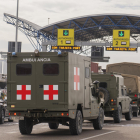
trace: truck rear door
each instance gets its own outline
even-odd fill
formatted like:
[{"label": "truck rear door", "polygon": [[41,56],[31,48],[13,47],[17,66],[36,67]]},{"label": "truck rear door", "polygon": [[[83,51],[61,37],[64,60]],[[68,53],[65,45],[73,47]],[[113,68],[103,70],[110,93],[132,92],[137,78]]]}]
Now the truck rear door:
[{"label": "truck rear door", "polygon": [[64,80],[65,82],[65,76],[64,78],[65,72],[65,64],[63,60],[63,57],[53,56],[47,56],[47,58],[44,54],[43,56],[44,52],[41,56],[41,53],[39,59],[43,61],[41,61],[36,63],[36,86],[35,84],[36,92],[36,108],[44,108],[52,110],[56,109],[60,109],[64,108],[65,96],[64,91],[65,85]]},{"label": "truck rear door", "polygon": [[31,53],[26,53],[24,54],[20,53],[22,54],[17,54],[17,57],[12,57],[9,59],[8,57],[8,101],[9,105],[15,105],[15,109],[25,110],[30,109],[41,109],[56,110],[60,109],[61,110],[65,108],[65,96],[64,92],[65,82],[65,66],[64,60],[63,62],[64,57],[58,57],[58,56],[53,54],[53,55],[47,56],[46,53],[40,53],[40,57],[36,57]]},{"label": "truck rear door", "polygon": [[35,72],[34,70],[36,66],[34,62],[30,62],[31,58],[31,56],[27,55],[19,55],[16,57],[8,57],[8,66],[7,71],[8,69],[7,78],[7,83],[8,91],[7,89],[8,99],[8,105],[15,105],[15,109],[22,109],[24,110],[28,108],[34,108],[36,104],[36,92],[35,85],[36,77]]}]

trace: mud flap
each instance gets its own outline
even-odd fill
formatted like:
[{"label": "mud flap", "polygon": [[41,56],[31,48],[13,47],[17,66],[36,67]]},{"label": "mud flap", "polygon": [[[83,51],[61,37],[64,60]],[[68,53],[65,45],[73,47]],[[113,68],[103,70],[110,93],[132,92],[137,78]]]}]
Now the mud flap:
[{"label": "mud flap", "polygon": [[132,110],[133,112],[137,112],[138,111],[138,107],[136,106],[132,106]]}]

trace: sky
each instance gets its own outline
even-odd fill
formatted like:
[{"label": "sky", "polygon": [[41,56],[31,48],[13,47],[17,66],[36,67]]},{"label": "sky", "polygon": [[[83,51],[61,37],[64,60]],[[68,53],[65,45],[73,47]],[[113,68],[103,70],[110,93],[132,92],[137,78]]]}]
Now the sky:
[{"label": "sky", "polygon": [[[135,0],[131,1],[125,0],[116,0],[118,1],[112,0],[69,0],[71,1],[65,0],[19,0],[19,17],[25,19],[38,25],[43,27],[47,25],[48,23],[48,18],[50,18],[49,23],[52,24],[52,23],[71,18],[81,16],[99,14],[114,14],[112,13],[119,14],[129,14],[138,15],[139,17],[140,9],[140,0]],[[5,52],[8,51],[8,41],[15,41],[15,36],[16,28],[13,26],[3,21],[3,13],[7,13],[9,14],[16,15],[16,12],[17,0],[0,0],[0,53],[1,51]],[[109,62],[110,63],[100,63],[98,64],[104,68],[105,68],[107,64],[113,63],[124,62],[132,62],[139,63],[140,57],[140,52],[107,52],[106,50],[104,56],[109,57],[111,58]],[[34,51],[34,49],[24,34],[19,31],[18,34],[18,41],[22,41],[22,52],[30,52]]]}]

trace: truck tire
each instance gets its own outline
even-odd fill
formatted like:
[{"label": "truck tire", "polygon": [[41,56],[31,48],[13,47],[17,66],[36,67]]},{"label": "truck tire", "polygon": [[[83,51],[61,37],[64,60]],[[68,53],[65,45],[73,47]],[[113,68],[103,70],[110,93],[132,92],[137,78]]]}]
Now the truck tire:
[{"label": "truck tire", "polygon": [[59,123],[49,123],[49,128],[52,129],[57,129],[59,125]]},{"label": "truck tire", "polygon": [[76,115],[75,119],[70,119],[69,122],[69,128],[72,135],[77,135],[81,134],[82,130],[82,124],[83,120],[81,111],[79,110],[78,109]]},{"label": "truck tire", "polygon": [[102,94],[104,94],[104,98],[103,96],[104,100],[104,104],[106,104],[109,100],[109,93],[105,88],[99,87],[99,98],[102,98]]},{"label": "truck tire", "polygon": [[101,107],[99,110],[99,114],[98,118],[93,120],[93,126],[95,130],[101,130],[103,126],[104,122],[104,111]]},{"label": "truck tire", "polygon": [[117,111],[116,109],[113,113],[114,123],[120,123],[121,122],[122,114],[122,110],[120,105],[119,104]]},{"label": "truck tire", "polygon": [[19,120],[19,129],[21,134],[23,135],[27,135],[31,134],[33,126],[33,123],[31,119],[27,118],[23,119],[25,120]]},{"label": "truck tire", "polygon": [[129,112],[125,113],[125,119],[127,120],[131,120],[133,116],[132,111],[132,107],[130,103],[129,108]]},{"label": "truck tire", "polygon": [[133,116],[136,117],[138,117],[138,110],[137,112],[133,112]]},{"label": "truck tire", "polygon": [[4,120],[5,116],[4,114],[4,110],[2,109],[0,113],[0,124],[4,124]]}]

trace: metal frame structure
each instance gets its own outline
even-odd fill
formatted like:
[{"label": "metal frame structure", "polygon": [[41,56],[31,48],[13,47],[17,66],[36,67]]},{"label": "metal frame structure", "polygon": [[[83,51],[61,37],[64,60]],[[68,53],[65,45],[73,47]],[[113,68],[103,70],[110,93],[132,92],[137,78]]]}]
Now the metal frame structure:
[{"label": "metal frame structure", "polygon": [[[109,40],[109,36],[111,38],[113,29],[130,29],[131,31],[131,37],[135,39],[138,43],[140,39],[139,35],[140,33],[140,18],[139,16],[127,15],[91,15],[89,16],[81,17],[70,19],[52,24],[42,27],[39,26],[26,20],[19,18],[18,21],[18,26],[20,31],[24,33],[31,43],[34,48],[35,49],[39,49],[41,52],[42,46],[42,42],[52,41],[56,41],[57,39],[57,29],[60,28],[71,28],[75,30],[75,41],[90,41],[95,40],[93,41],[99,42],[102,40],[111,43],[111,40]],[[16,17],[12,15],[4,13],[4,21],[8,23],[9,24],[16,26]],[[80,51],[82,52],[76,51],[74,52],[79,54],[83,53],[87,56],[90,52],[90,48],[92,47],[85,45],[81,47],[84,48]],[[49,44],[47,47],[47,51],[51,51],[51,48]],[[35,41],[32,41],[34,37]]]}]

